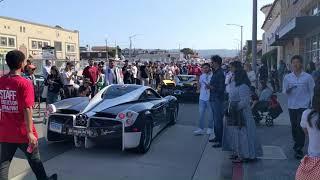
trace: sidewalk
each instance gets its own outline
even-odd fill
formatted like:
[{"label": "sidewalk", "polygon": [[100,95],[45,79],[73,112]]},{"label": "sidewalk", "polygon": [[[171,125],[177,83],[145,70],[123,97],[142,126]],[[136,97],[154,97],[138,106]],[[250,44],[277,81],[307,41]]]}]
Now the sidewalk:
[{"label": "sidewalk", "polygon": [[[272,127],[266,127],[262,122],[263,126],[257,127],[257,132],[261,142],[265,150],[264,155],[265,158],[261,159],[255,163],[243,164],[241,168],[243,176],[242,180],[291,180],[295,179],[295,174],[300,161],[294,158],[294,152],[292,148],[293,144],[291,133],[291,129],[288,111],[287,106],[287,100],[285,96],[286,95],[278,94],[278,97],[281,104],[284,112],[274,121],[275,125]],[[265,146],[272,146],[271,148]]]}]

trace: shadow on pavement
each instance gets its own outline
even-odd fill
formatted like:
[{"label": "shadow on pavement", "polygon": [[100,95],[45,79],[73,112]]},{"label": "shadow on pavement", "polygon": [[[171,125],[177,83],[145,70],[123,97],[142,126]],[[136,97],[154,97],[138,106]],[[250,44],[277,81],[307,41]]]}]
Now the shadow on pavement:
[{"label": "shadow on pavement", "polygon": [[[46,138],[40,138],[39,140],[39,144],[41,159],[44,162],[49,160],[60,154],[72,149],[74,147],[73,142],[69,142],[53,143],[49,143],[44,139]],[[25,159],[26,159],[24,154],[23,153],[23,152],[18,149],[14,157],[16,158]]]}]

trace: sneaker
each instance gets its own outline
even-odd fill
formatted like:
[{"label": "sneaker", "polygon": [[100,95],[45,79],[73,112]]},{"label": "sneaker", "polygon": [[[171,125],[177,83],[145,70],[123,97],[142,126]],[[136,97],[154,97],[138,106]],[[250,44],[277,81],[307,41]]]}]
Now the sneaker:
[{"label": "sneaker", "polygon": [[214,140],[212,139],[216,139],[214,134],[213,133],[209,135],[209,140],[208,138],[209,142],[212,141]]},{"label": "sneaker", "polygon": [[205,131],[204,130],[199,128],[200,129],[198,129],[192,133],[194,133],[194,135],[204,135],[205,133]]},{"label": "sneaker", "polygon": [[213,134],[213,129],[209,128],[207,130],[207,135],[209,135]]},{"label": "sneaker", "polygon": [[212,139],[209,139],[209,142],[213,143],[217,143],[218,141],[218,139],[216,137]]},{"label": "sneaker", "polygon": [[218,148],[222,147],[221,143],[217,143],[211,146],[214,148]]},{"label": "sneaker", "polygon": [[54,174],[52,175],[47,179],[50,180],[57,180],[57,174]]}]

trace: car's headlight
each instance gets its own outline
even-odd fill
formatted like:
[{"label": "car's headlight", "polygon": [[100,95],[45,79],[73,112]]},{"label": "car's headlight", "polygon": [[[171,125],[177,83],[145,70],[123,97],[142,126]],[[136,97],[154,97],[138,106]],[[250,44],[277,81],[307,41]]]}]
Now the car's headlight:
[{"label": "car's headlight", "polygon": [[49,104],[46,109],[46,117],[47,117],[51,116],[49,115],[52,114],[56,112],[56,109],[55,105],[51,104]]},{"label": "car's headlight", "polygon": [[133,111],[129,110],[127,111],[121,112],[117,115],[117,119],[123,121],[126,128],[127,127],[132,126],[135,122],[139,114]]}]

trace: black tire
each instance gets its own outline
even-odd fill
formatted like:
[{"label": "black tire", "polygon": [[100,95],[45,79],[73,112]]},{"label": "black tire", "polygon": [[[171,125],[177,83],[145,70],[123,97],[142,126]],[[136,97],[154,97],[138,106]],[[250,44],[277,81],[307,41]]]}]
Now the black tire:
[{"label": "black tire", "polygon": [[150,149],[152,141],[152,122],[151,120],[147,120],[145,124],[143,129],[142,129],[140,141],[139,146],[134,150],[138,153],[142,153],[142,154],[146,153]]},{"label": "black tire", "polygon": [[178,108],[177,106],[173,112],[172,111],[170,117],[170,121],[169,125],[175,125],[177,121],[178,117]]}]

